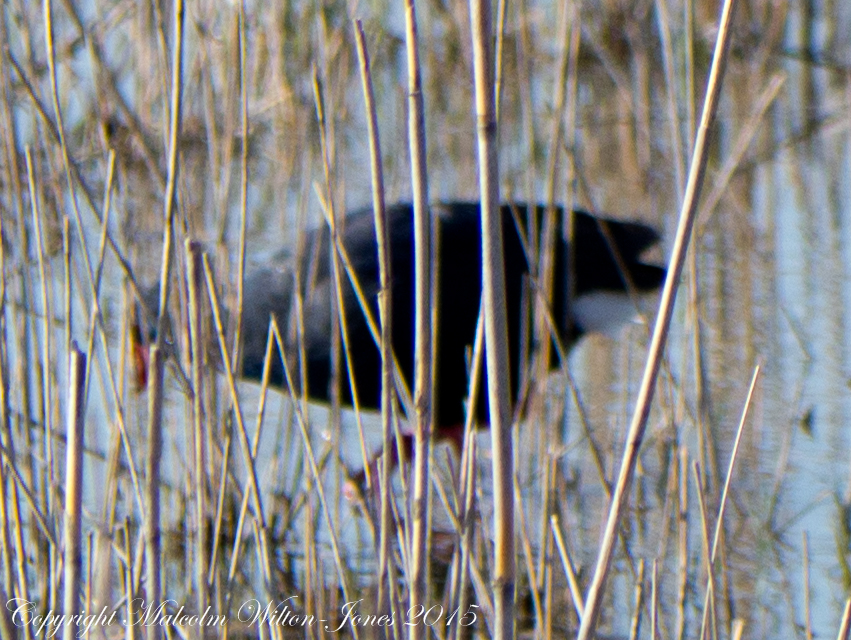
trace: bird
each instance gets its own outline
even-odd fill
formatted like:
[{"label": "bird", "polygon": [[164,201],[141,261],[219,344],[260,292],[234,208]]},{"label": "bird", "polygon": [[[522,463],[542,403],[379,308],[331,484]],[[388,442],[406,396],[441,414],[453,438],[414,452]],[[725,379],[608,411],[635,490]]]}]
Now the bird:
[{"label": "bird", "polygon": [[[245,275],[241,327],[242,378],[260,380],[263,373],[270,318],[274,315],[286,336],[283,356],[297,373],[299,351],[303,351],[306,382],[306,396],[315,402],[328,402],[332,399],[333,343],[332,300],[337,297],[331,249],[331,234],[327,225],[307,232],[301,258],[286,252]],[[641,222],[613,220],[579,210],[573,211],[573,237],[569,245],[560,232],[555,235],[553,295],[550,307],[559,341],[569,350],[585,334],[618,323],[637,314],[631,295],[657,291],[666,277],[666,268],[644,261],[641,256],[661,239],[655,228]],[[488,425],[486,390],[468,402],[469,350],[474,342],[480,307],[482,248],[480,203],[452,201],[429,206],[434,240],[434,300],[436,324],[433,367],[433,431],[437,437],[459,441],[468,408],[475,411],[478,424]],[[537,260],[530,257],[531,247],[541,245],[546,207],[519,203],[500,206],[502,233],[512,402],[518,402],[522,362],[527,362],[528,341],[532,305],[528,304]],[[392,347],[401,374],[410,389],[415,365],[414,294],[414,216],[412,204],[400,203],[386,207],[390,270]],[[376,410],[381,406],[381,355],[351,278],[343,270],[341,279],[349,369],[340,348],[337,370],[340,402],[352,406],[354,389],[360,408]],[[373,317],[378,320],[378,296],[381,286],[373,207],[366,207],[350,213],[338,224],[338,238]],[[270,385],[286,386],[282,356],[276,349],[270,364]],[[302,337],[296,341],[297,316],[294,303],[296,287],[301,295]],[[555,229],[562,229],[566,210],[554,207]],[[409,456],[413,443],[407,430],[400,445]],[[483,366],[482,391],[487,389],[487,376]],[[150,332],[135,330],[134,336],[147,336]],[[550,360],[557,367],[558,354]]]}]

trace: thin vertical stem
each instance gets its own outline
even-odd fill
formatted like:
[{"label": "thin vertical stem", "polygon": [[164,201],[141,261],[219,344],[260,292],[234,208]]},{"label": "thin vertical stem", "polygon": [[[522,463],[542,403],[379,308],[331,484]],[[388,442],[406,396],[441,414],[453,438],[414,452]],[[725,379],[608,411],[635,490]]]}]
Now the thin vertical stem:
[{"label": "thin vertical stem", "polygon": [[[65,549],[64,568],[64,614],[73,615],[79,611],[80,604],[82,557],[82,496],[85,404],[84,395],[86,371],[86,356],[73,345],[69,360],[68,402],[66,424],[66,462],[64,544]],[[78,630],[74,625],[66,624],[63,633],[64,640],[74,640]]]},{"label": "thin vertical stem", "polygon": [[[206,551],[208,547],[206,536],[206,486],[205,477],[206,463],[204,442],[206,430],[204,422],[203,399],[203,376],[205,341],[203,330],[202,305],[203,272],[200,246],[187,238],[185,245],[187,261],[187,280],[189,311],[190,351],[191,355],[192,405],[195,475],[196,541],[197,546],[195,559],[197,599],[198,612],[204,611],[207,605],[207,580]],[[246,492],[247,499],[250,492]]]},{"label": "thin vertical stem", "polygon": [[245,4],[243,0],[239,4],[238,22],[239,66],[241,114],[241,151],[240,194],[240,225],[236,306],[234,311],[236,326],[235,326],[232,367],[236,371],[241,370],[240,361],[241,356],[240,339],[242,328],[242,314],[244,291],[245,257],[247,219],[249,125],[246,68],[246,55]]},{"label": "thin vertical stem", "polygon": [[[42,217],[39,206],[39,201],[31,150],[27,147],[25,153],[36,246],[41,284],[42,342],[41,384],[42,402],[40,409],[43,428],[43,437],[45,476],[42,486],[44,497],[43,509],[49,519],[53,511],[53,493],[55,485],[54,472],[53,449],[51,438],[52,428],[52,400],[50,380],[51,362],[51,318],[52,314],[48,290],[49,286],[42,228]],[[55,565],[53,560],[54,546],[49,549],[48,571],[42,579],[45,587],[56,583],[52,576]],[[49,605],[53,607],[55,593],[51,587]]]},{"label": "thin vertical stem", "polygon": [[840,623],[840,627],[837,636],[837,640],[848,640],[851,635],[851,598],[848,598],[846,601],[842,618]]},{"label": "thin vertical stem", "polygon": [[802,530],[803,576],[803,588],[804,606],[805,628],[805,634],[806,640],[813,640],[810,589],[809,545],[807,532]]},{"label": "thin vertical stem", "polygon": [[[145,492],[146,508],[144,524],[145,528],[145,556],[147,603],[159,603],[161,599],[161,581],[160,478],[160,462],[162,458],[162,431],[164,358],[162,349],[154,344],[150,350],[149,360],[150,364],[150,381],[148,399],[148,442]],[[146,640],[158,640],[161,636],[159,625],[146,625]]]},{"label": "thin vertical stem", "polygon": [[174,0],[174,49],[173,54],[168,153],[168,176],[164,201],[164,232],[162,261],[160,281],[159,304],[157,320],[157,345],[162,347],[166,326],[166,311],[169,288],[169,280],[174,229],[174,214],[176,202],[178,162],[178,148],[182,114],[183,62],[184,4],[182,0]]},{"label": "thin vertical stem", "polygon": [[[428,535],[430,442],[432,423],[432,392],[431,255],[432,251],[430,218],[428,208],[428,191],[424,110],[418,44],[418,35],[414,0],[406,0],[405,9],[409,107],[408,126],[414,218],[415,290],[415,356],[414,405],[416,418],[414,468],[414,486],[412,510],[410,608],[426,607],[428,571]],[[410,627],[412,640],[424,638],[427,630],[423,624]]]},{"label": "thin vertical stem", "polygon": [[572,600],[576,611],[577,617],[581,619],[584,614],[584,603],[578,580],[569,554],[559,527],[558,516],[553,514],[550,521],[553,534],[562,562]]},{"label": "thin vertical stem", "polygon": [[641,627],[644,597],[644,581],[645,565],[643,557],[639,561],[635,587],[635,606],[630,628],[629,640],[637,640]]},{"label": "thin vertical stem", "polygon": [[655,640],[658,636],[658,615],[659,611],[658,602],[658,560],[654,558],[652,567],[651,584],[651,603],[650,607],[651,617],[651,640]]},{"label": "thin vertical stem", "polygon": [[499,640],[514,638],[515,553],[514,538],[513,449],[511,423],[508,338],[502,229],[502,217],[499,205],[497,138],[497,124],[495,108],[492,41],[493,33],[490,1],[486,0],[472,0],[470,6],[474,59],[477,128],[481,201],[482,254],[482,283],[484,306],[486,358],[493,464],[493,473],[495,560],[493,577],[495,622],[493,636]]},{"label": "thin vertical stem", "polygon": [[380,525],[378,607],[382,613],[387,607],[385,588],[392,591],[393,579],[393,565],[389,562],[394,528],[390,501],[392,497],[390,477],[393,470],[391,449],[393,438],[393,422],[394,390],[392,340],[392,297],[389,242],[390,234],[385,209],[384,188],[378,119],[373,90],[369,56],[361,21],[355,21],[355,33],[367,116],[372,182],[373,205],[380,278],[379,311],[381,326],[380,346],[382,371],[381,406],[384,457],[382,473]]},{"label": "thin vertical stem", "polygon": [[[62,238],[63,244],[63,289],[64,315],[65,319],[64,326],[64,347],[69,366],[71,357],[72,343],[71,345],[73,324],[71,263],[72,257],[70,231],[70,219],[66,214],[63,218]],[[87,353],[91,353],[90,349]]]},{"label": "thin vertical stem", "polygon": [[121,541],[123,544],[123,554],[124,558],[122,563],[123,571],[125,593],[124,594],[126,614],[125,637],[126,640],[134,640],[137,638],[135,629],[137,621],[136,617],[135,596],[134,586],[135,582],[134,575],[133,557],[131,547],[130,521],[127,517],[121,527]]},{"label": "thin vertical stem", "polygon": [[689,544],[689,512],[688,489],[688,451],[686,447],[680,446],[677,458],[677,470],[679,486],[677,530],[678,540],[678,569],[676,630],[674,636],[674,640],[683,640],[685,636],[686,614],[686,603],[688,592]]}]

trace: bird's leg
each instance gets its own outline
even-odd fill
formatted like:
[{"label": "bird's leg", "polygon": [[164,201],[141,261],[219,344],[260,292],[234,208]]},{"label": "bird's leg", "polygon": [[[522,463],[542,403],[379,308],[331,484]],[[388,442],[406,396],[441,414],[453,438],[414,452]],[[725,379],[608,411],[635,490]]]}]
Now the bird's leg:
[{"label": "bird's leg", "polygon": [[149,345],[143,341],[141,331],[138,323],[134,322],[130,328],[130,343],[135,376],[136,390],[141,391],[145,389],[147,385],[149,361]]},{"label": "bird's leg", "polygon": [[439,438],[448,441],[454,446],[456,453],[460,456],[463,450],[465,431],[465,425],[460,423],[449,427],[444,427],[439,430]]},{"label": "bird's leg", "polygon": [[[405,463],[410,463],[413,457],[414,447],[414,438],[412,434],[403,433],[399,439],[391,438],[389,454],[391,458],[390,463],[391,472],[395,471],[399,465],[401,453]],[[349,484],[346,488],[347,497],[353,497],[352,491],[357,491],[364,497],[367,493],[367,468],[351,474]],[[372,484],[372,494],[379,496],[379,489],[377,480],[379,476],[379,467],[386,452],[382,449],[372,457],[368,464],[369,474]]]}]

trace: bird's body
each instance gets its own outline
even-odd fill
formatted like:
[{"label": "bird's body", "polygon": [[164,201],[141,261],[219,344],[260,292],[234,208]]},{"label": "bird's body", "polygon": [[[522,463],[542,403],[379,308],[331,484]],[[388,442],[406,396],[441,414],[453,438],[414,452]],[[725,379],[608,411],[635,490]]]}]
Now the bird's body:
[{"label": "bird's body", "polygon": [[[333,337],[332,302],[336,296],[329,228],[323,227],[307,233],[304,255],[297,262],[287,257],[250,272],[245,281],[242,323],[242,377],[261,379],[270,318],[274,314],[286,337],[286,358],[297,378],[299,351],[304,350],[308,397],[318,402],[331,398]],[[468,392],[469,349],[474,343],[481,298],[481,228],[479,203],[456,202],[432,206],[435,274],[434,293],[435,324],[433,418],[437,435],[456,435],[466,416],[465,403]],[[642,292],[657,290],[665,276],[664,268],[642,262],[639,255],[659,239],[654,229],[641,223],[600,219],[583,212],[574,213],[573,260],[567,261],[568,248],[559,231],[556,235],[552,311],[561,342],[569,348],[586,331],[595,330],[592,321],[606,325],[608,311],[583,312],[583,300],[602,294],[628,299],[627,291]],[[521,363],[526,363],[532,330],[531,312],[534,287],[529,285],[530,263],[526,253],[532,228],[537,230],[537,246],[541,244],[544,208],[506,205],[501,207],[512,399],[517,399]],[[402,375],[410,386],[414,368],[414,263],[413,212],[410,204],[397,204],[387,208],[392,299],[392,347]],[[346,270],[341,267],[346,340],[360,408],[378,409],[381,398],[381,355]],[[339,223],[338,234],[353,273],[374,316],[378,320],[379,269],[373,212],[370,207],[352,213]],[[338,373],[341,402],[352,405],[352,385],[341,346]],[[282,360],[277,352],[271,363],[271,384],[285,385]],[[487,424],[486,392],[481,392],[475,406],[480,423]],[[293,292],[298,281],[302,298],[301,322],[296,315]],[[556,228],[561,230],[563,210],[555,209]],[[568,281],[573,283],[573,296],[568,295]],[[296,326],[304,327],[300,340]],[[485,375],[481,389],[487,389]]]},{"label": "bird's body", "polygon": [[[435,424],[438,430],[464,422],[468,383],[468,349],[474,341],[481,296],[481,227],[478,203],[449,203],[431,207],[435,231],[435,276],[436,341],[434,368]],[[654,230],[643,224],[598,219],[584,212],[576,212],[574,226],[575,261],[566,265],[566,245],[560,238],[556,243],[553,311],[563,343],[571,346],[586,329],[567,303],[567,269],[572,267],[576,300],[595,293],[627,294],[623,268],[636,292],[650,291],[661,285],[665,270],[639,261],[639,254],[659,239]],[[324,227],[309,233],[299,271],[303,301],[303,342],[306,361],[308,397],[321,401],[330,399],[332,362],[332,297],[336,297],[328,229]],[[297,357],[292,299],[294,276],[291,264],[280,267],[267,266],[251,273],[246,280],[243,313],[243,376],[261,378],[270,314],[276,314],[282,327],[290,326],[288,347],[290,362]],[[407,382],[412,383],[414,363],[414,272],[413,215],[411,205],[399,204],[387,208],[392,299],[392,330],[394,355]],[[531,271],[517,223],[522,224],[524,238],[529,236],[529,210],[523,205],[502,208],[506,291],[513,395],[517,394],[521,344],[525,344],[520,327],[530,327],[528,305],[523,303],[524,281]],[[374,409],[380,407],[381,379],[380,353],[360,305],[354,286],[341,265],[348,351],[360,407]],[[363,209],[349,214],[340,225],[340,238],[353,273],[377,320],[377,297],[380,285],[373,210]],[[352,405],[352,387],[344,360],[339,367],[341,401]],[[271,379],[276,385],[284,382],[280,358],[273,359]],[[535,208],[539,233],[543,225],[543,208]],[[478,418],[487,422],[486,407],[479,401]],[[562,210],[556,210],[556,224],[561,225]],[[601,225],[606,225],[612,247],[606,239]]]}]

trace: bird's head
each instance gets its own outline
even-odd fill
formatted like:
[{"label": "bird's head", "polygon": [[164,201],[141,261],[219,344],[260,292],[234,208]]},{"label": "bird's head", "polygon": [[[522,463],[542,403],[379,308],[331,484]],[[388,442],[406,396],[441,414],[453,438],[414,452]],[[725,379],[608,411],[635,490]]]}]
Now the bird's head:
[{"label": "bird's head", "polygon": [[[639,303],[643,295],[657,291],[665,281],[666,269],[645,260],[644,255],[661,240],[655,229],[643,223],[632,221],[620,221],[598,218],[578,211],[574,217],[573,241],[569,250],[563,253],[573,255],[573,260],[561,264],[560,280],[557,284],[555,306],[569,334],[577,337],[588,332],[609,333],[638,317],[641,310]],[[566,295],[572,289],[573,297]]]}]

